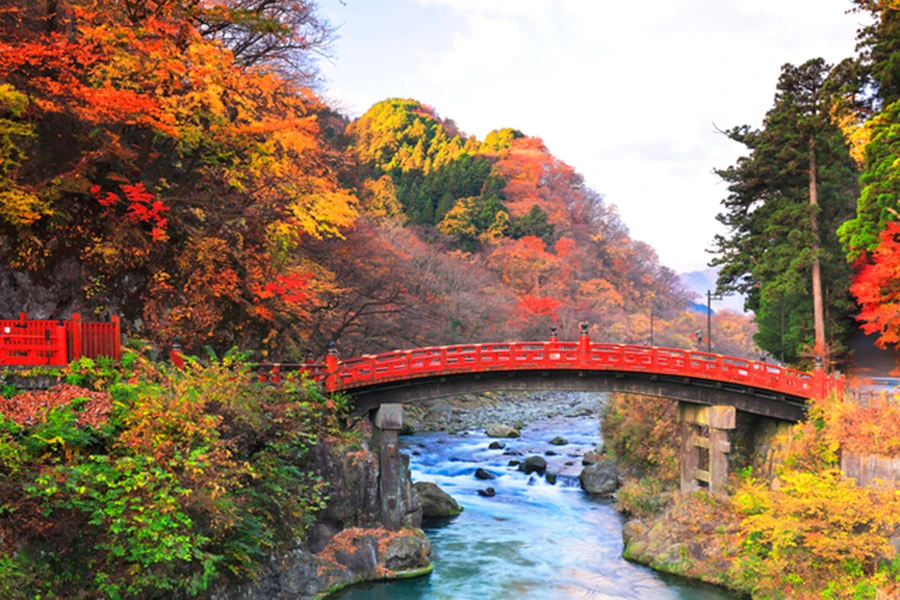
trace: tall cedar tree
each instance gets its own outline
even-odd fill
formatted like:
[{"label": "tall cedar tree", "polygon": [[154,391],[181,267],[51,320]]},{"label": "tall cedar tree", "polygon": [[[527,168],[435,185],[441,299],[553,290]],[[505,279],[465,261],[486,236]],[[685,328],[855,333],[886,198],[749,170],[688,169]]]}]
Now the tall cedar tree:
[{"label": "tall cedar tree", "polygon": [[[840,361],[845,353],[845,343],[853,328],[848,316],[852,306],[848,292],[849,273],[836,234],[837,227],[851,215],[850,208],[857,193],[856,170],[841,131],[828,117],[828,66],[819,58],[798,67],[786,64],[779,79],[773,108],[768,112],[762,130],[738,127],[726,132],[730,138],[745,145],[751,153],[729,168],[716,171],[729,185],[730,196],[722,202],[726,210],[716,218],[730,229],[728,236],[716,235],[712,265],[721,267],[718,284],[719,290],[746,293],[748,307],[756,313],[759,330],[755,338],[759,347],[790,363],[809,363],[810,358],[826,349],[832,361]],[[825,330],[817,349],[814,270],[819,263],[822,305],[820,328]]]}]

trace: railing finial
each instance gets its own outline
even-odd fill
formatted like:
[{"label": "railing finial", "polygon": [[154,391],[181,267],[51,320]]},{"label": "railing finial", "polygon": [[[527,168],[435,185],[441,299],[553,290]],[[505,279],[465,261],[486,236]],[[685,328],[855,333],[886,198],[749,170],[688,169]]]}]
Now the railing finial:
[{"label": "railing finial", "polygon": [[587,336],[588,334],[588,328],[589,326],[587,322],[583,322],[581,323],[580,324],[580,335],[583,336]]},{"label": "railing finial", "polygon": [[549,341],[554,342],[558,341],[557,329],[557,325],[551,325],[550,330],[550,332]]}]

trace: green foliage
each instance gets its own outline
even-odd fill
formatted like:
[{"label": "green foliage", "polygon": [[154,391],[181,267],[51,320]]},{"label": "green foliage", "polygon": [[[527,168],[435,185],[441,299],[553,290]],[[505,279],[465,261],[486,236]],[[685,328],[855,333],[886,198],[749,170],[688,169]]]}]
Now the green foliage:
[{"label": "green foliage", "polygon": [[[826,337],[831,356],[840,358],[845,354],[847,340],[855,328],[849,315],[854,308],[849,293],[849,269],[835,231],[848,217],[857,192],[855,164],[841,130],[828,118],[833,101],[829,67],[819,58],[798,66],[784,65],[772,109],[767,113],[763,129],[756,131],[744,126],[726,132],[731,139],[745,145],[750,152],[731,167],[716,172],[728,185],[730,196],[722,202],[725,210],[716,218],[728,228],[728,235],[717,235],[714,242],[717,255],[710,264],[720,266],[718,286],[721,291],[735,291],[747,295],[747,307],[755,312],[759,330],[754,339],[759,347],[780,358],[783,344],[785,362],[795,364],[808,360],[814,344],[813,293],[811,279],[813,259],[817,257],[821,266],[826,319]],[[814,155],[816,164],[817,206],[810,205],[810,160]]]},{"label": "green foliage", "polygon": [[[394,170],[393,175],[397,189],[397,196],[401,203],[405,213],[413,223],[435,225],[441,221],[458,199],[469,197],[482,197],[481,203],[498,197],[502,199],[502,191],[497,192],[499,182],[502,190],[503,179],[498,176],[491,176],[491,163],[486,157],[462,153],[440,167],[426,172],[416,169],[405,172]],[[485,187],[489,188],[490,194],[484,195]]]},{"label": "green foliage", "polygon": [[543,239],[547,244],[552,243],[555,230],[555,227],[549,222],[547,213],[541,209],[538,205],[533,205],[527,214],[517,218],[512,219],[510,225],[510,237],[517,239],[528,236],[533,236]]},{"label": "green foliage", "polygon": [[666,494],[667,488],[671,486],[671,482],[666,483],[655,477],[650,476],[626,482],[618,491],[616,495],[618,509],[623,512],[639,519],[645,519],[650,518],[662,512],[668,501],[671,494]]},{"label": "green foliage", "polygon": [[0,532],[16,530],[18,539],[31,540],[14,555],[0,547],[0,589],[15,587],[22,596],[120,598],[197,596],[219,577],[253,578],[268,558],[303,535],[324,503],[324,483],[309,472],[306,459],[318,436],[337,433],[348,405],[345,398],[325,398],[311,381],[296,377],[275,388],[255,383],[242,356],[232,353],[206,367],[190,358],[185,372],[168,370],[133,358],[128,378],[100,361],[83,360],[69,367],[70,378],[111,392],[113,408],[108,424],[97,429],[76,423],[83,401],[55,407],[43,424],[25,428],[0,418]]},{"label": "green foliage", "polygon": [[867,124],[870,129],[870,140],[866,146],[860,181],[862,188],[856,207],[856,216],[842,225],[838,232],[848,252],[848,259],[853,261],[873,251],[878,244],[880,235],[887,223],[897,220],[898,200],[900,196],[900,169],[896,169],[896,158],[900,149],[900,99],[888,106]]}]

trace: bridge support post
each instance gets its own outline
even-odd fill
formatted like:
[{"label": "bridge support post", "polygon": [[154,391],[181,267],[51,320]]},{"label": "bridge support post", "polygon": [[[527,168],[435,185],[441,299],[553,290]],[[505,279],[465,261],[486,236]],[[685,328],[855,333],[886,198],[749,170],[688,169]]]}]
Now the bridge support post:
[{"label": "bridge support post", "polygon": [[720,495],[724,493],[728,474],[728,454],[731,449],[728,439],[728,431],[735,429],[735,406],[703,406],[680,402],[678,406],[682,440],[681,461],[681,491],[686,492],[698,489],[704,484],[712,494]]},{"label": "bridge support post", "polygon": [[375,413],[374,420],[380,446],[379,451],[379,492],[381,499],[381,521],[386,529],[395,531],[400,529],[402,524],[401,481],[400,471],[401,459],[398,444],[399,432],[402,427],[402,404],[382,404]]}]

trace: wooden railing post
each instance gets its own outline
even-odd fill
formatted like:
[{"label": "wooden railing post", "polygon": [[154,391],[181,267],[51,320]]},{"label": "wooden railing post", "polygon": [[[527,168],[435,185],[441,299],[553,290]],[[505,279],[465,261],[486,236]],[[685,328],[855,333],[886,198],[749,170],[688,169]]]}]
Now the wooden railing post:
[{"label": "wooden railing post", "polygon": [[81,319],[81,315],[78,313],[73,313],[72,318],[73,329],[72,338],[72,355],[69,359],[76,359],[81,357],[83,352],[82,324]]},{"label": "wooden railing post", "polygon": [[338,368],[338,354],[336,344],[333,340],[328,345],[328,350],[325,359],[326,372],[325,383],[325,391],[330,392],[334,391],[336,384],[336,376]]},{"label": "wooden railing post", "polygon": [[588,323],[582,322],[580,325],[580,332],[578,346],[578,355],[579,363],[586,364],[589,362],[590,346],[591,344],[588,332]]},{"label": "wooden railing post", "polygon": [[[55,331],[54,338],[52,344],[52,359],[48,359],[48,364],[63,366],[67,364],[67,333],[64,321],[60,320],[54,329]],[[45,332],[49,335],[49,329]]]},{"label": "wooden railing post", "polygon": [[113,329],[113,337],[112,344],[113,342],[112,354],[116,360],[121,360],[121,326],[119,316],[112,315],[111,321],[114,326]]},{"label": "wooden railing post", "polygon": [[184,365],[184,358],[182,354],[182,348],[179,341],[177,337],[176,337],[170,350],[169,357],[174,366],[179,369],[183,369]]},{"label": "wooden railing post", "polygon": [[825,398],[827,394],[826,385],[826,378],[824,373],[822,357],[817,355],[815,358],[815,364],[813,372],[813,382],[815,393],[818,398]]}]

